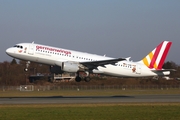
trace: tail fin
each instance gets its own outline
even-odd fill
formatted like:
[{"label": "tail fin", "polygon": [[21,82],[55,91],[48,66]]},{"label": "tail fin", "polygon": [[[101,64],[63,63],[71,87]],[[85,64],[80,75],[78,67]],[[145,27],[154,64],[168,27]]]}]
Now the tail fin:
[{"label": "tail fin", "polygon": [[152,51],[145,57],[140,61],[145,64],[148,68],[153,69],[153,68],[159,70],[161,70],[167,55],[171,46],[172,42],[168,41],[164,41],[161,43]]}]

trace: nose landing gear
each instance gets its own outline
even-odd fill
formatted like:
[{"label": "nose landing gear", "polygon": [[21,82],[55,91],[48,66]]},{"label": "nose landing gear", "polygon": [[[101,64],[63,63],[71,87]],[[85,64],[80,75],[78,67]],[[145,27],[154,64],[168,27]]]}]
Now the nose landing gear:
[{"label": "nose landing gear", "polygon": [[24,70],[26,73],[28,70],[28,66],[29,68],[30,61],[27,61],[26,64],[26,68]]}]

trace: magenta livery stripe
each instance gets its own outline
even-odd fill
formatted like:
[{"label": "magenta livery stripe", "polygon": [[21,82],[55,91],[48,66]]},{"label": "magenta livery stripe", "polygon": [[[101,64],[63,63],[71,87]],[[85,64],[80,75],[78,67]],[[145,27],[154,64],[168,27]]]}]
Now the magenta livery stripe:
[{"label": "magenta livery stripe", "polygon": [[158,56],[160,51],[163,44],[163,41],[156,49],[155,53],[154,53],[153,57],[149,66],[149,68],[154,68],[154,65],[156,60]]},{"label": "magenta livery stripe", "polygon": [[171,46],[172,42],[168,42],[164,52],[161,59],[157,69],[162,69],[162,67],[166,57]]}]

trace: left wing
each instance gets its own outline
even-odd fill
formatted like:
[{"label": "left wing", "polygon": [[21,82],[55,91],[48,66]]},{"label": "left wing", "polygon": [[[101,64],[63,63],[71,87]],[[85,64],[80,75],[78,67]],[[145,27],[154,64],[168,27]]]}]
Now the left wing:
[{"label": "left wing", "polygon": [[127,60],[123,58],[118,58],[116,59],[102,60],[98,61],[94,61],[84,62],[80,62],[80,64],[86,67],[91,70],[94,69],[95,69],[99,66],[105,67],[105,65],[109,64],[116,65],[114,64],[120,61]]}]

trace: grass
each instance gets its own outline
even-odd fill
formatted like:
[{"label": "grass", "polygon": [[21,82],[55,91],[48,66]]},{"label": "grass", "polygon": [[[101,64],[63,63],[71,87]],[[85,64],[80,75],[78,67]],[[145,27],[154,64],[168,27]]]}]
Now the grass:
[{"label": "grass", "polygon": [[[43,104],[37,105],[39,104],[16,105],[0,105],[0,119],[5,120],[47,120],[51,119],[54,120],[58,119],[63,120],[120,120],[172,120],[176,120],[180,118],[180,103],[121,103],[117,104]],[[143,95],[172,94],[180,94],[180,90],[178,89],[155,90],[122,90],[107,89],[103,90],[73,90],[39,91],[26,92],[14,91],[0,91],[0,97],[21,97],[42,96],[105,96],[128,95]]]},{"label": "grass", "polygon": [[111,119],[118,120],[157,120],[155,119],[162,120],[176,120],[180,118],[180,103],[163,103],[159,104],[155,103],[131,104],[127,103],[129,104],[65,104],[63,105],[59,104],[55,104],[33,105],[0,105],[0,118],[4,120],[25,120],[23,119],[30,120],[47,120],[51,119],[54,120],[58,119],[67,120],[113,120]]},{"label": "grass", "polygon": [[162,94],[160,95],[171,94],[180,94],[180,89],[166,89],[162,90],[158,89],[154,90],[128,90],[110,89],[106,89],[104,90],[78,90],[80,91],[74,90],[59,90],[41,91],[33,91],[29,92],[11,91],[0,91],[0,97],[23,97],[46,96],[107,96],[124,95],[155,95]]}]

